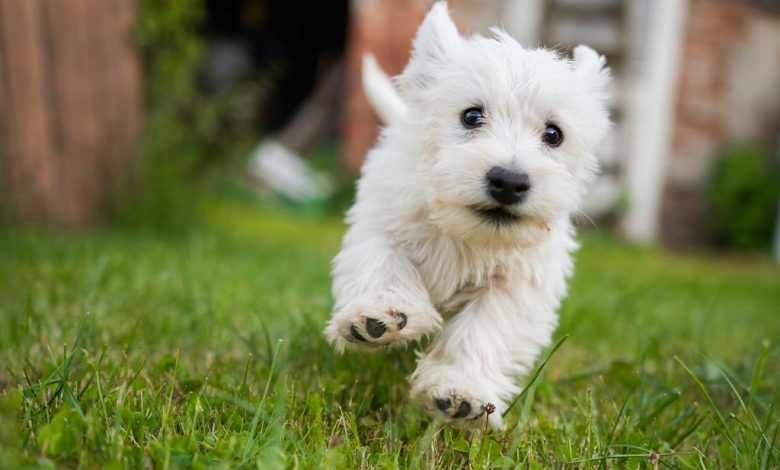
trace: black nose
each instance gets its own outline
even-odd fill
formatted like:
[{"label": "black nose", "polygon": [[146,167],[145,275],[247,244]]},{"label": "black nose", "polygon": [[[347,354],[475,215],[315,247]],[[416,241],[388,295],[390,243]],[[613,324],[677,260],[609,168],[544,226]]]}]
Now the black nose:
[{"label": "black nose", "polygon": [[493,199],[503,205],[512,205],[522,200],[531,186],[529,176],[525,173],[521,173],[509,170],[499,167],[494,167],[486,174],[488,193]]}]

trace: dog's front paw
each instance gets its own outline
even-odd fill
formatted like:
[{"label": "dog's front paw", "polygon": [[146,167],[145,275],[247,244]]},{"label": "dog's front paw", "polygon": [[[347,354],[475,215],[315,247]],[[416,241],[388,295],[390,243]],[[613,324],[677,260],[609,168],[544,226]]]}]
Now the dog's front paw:
[{"label": "dog's front paw", "polygon": [[475,376],[470,377],[452,368],[444,367],[440,369],[430,369],[421,374],[419,370],[412,377],[412,387],[411,394],[412,400],[431,416],[459,427],[468,428],[483,426],[486,419],[493,428],[499,429],[503,428],[503,421],[501,415],[505,405],[489,388],[487,383]]},{"label": "dog's front paw", "polygon": [[340,333],[342,338],[350,342],[361,343],[371,346],[383,346],[404,338],[402,332],[409,322],[407,314],[392,307],[388,307],[384,310],[367,313],[359,309],[351,314],[349,319],[343,324]]},{"label": "dog's front paw", "polygon": [[417,305],[413,302],[393,301],[381,295],[374,297],[366,296],[349,304],[343,309],[336,312],[325,330],[326,337],[340,352],[350,345],[375,348],[416,339],[433,332],[441,326],[438,314],[428,305]]}]

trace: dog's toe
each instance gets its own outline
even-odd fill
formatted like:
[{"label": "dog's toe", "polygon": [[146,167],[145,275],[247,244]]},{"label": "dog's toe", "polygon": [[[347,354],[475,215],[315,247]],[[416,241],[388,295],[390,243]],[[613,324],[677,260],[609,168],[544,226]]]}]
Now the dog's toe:
[{"label": "dog's toe", "polygon": [[366,340],[359,332],[355,325],[350,326],[350,331],[351,339],[359,341],[366,341]]},{"label": "dog's toe", "polygon": [[373,338],[380,338],[387,330],[387,329],[384,323],[376,319],[372,318],[367,318],[365,322],[365,328],[367,333]]},{"label": "dog's toe", "polygon": [[456,412],[453,416],[455,418],[463,418],[467,416],[471,413],[472,408],[470,402],[463,400],[460,404]]},{"label": "dog's toe", "polygon": [[391,309],[387,314],[392,318],[395,325],[395,329],[398,331],[402,330],[406,327],[408,319],[407,315],[403,312],[397,310]]},{"label": "dog's toe", "polygon": [[452,403],[450,398],[436,398],[435,400],[436,406],[440,411],[445,412],[451,407]]}]

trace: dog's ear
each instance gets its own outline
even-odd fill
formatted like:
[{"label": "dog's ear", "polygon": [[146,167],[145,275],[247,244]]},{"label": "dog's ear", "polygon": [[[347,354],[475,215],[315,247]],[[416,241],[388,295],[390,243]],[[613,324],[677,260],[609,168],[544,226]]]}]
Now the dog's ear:
[{"label": "dog's ear", "polygon": [[397,79],[401,89],[405,91],[415,88],[425,88],[432,78],[431,71],[445,61],[455,51],[460,47],[462,40],[448,12],[447,1],[441,1],[434,4],[421,25],[413,42],[412,56],[405,70]]},{"label": "dog's ear", "polygon": [[583,85],[589,90],[601,94],[606,94],[608,85],[610,80],[610,71],[606,64],[606,60],[604,56],[600,55],[590,47],[583,45],[579,45],[573,49],[573,69],[575,74]]}]

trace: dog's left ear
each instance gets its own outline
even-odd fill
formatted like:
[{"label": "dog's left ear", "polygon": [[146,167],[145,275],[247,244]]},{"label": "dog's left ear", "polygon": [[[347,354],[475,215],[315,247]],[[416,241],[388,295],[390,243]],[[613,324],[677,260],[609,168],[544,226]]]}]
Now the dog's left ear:
[{"label": "dog's left ear", "polygon": [[599,54],[590,47],[583,45],[579,45],[573,49],[573,69],[575,74],[583,85],[589,90],[601,94],[605,94],[610,80],[610,70],[607,66],[605,57]]},{"label": "dog's left ear", "polygon": [[443,63],[460,47],[462,40],[448,12],[447,2],[441,1],[434,4],[421,25],[414,39],[411,59],[403,72],[397,79],[399,85],[402,91],[425,88],[432,79],[433,71]]}]

